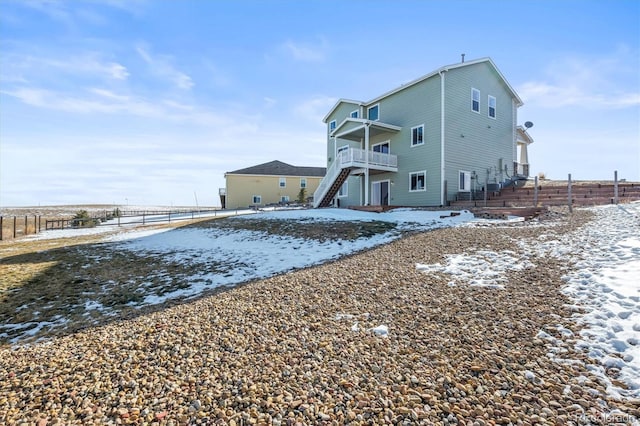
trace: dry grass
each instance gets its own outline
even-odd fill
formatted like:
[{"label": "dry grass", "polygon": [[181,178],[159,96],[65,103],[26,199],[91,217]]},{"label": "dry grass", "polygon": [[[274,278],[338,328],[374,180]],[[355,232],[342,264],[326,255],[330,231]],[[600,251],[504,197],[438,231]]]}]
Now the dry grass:
[{"label": "dry grass", "polygon": [[[181,302],[179,298],[161,305],[141,306],[147,297],[161,296],[190,286],[195,274],[230,274],[234,268],[245,266],[228,262],[202,262],[196,256],[187,262],[168,261],[166,256],[118,251],[117,244],[101,242],[105,234],[79,237],[44,240],[20,240],[0,242],[0,321],[5,327],[0,329],[0,345],[71,333],[78,330],[146,312]],[[158,225],[152,228],[189,227],[260,231],[270,234],[318,240],[352,240],[390,231],[396,226],[385,222],[315,222],[254,219],[250,220],[210,219]]]}]

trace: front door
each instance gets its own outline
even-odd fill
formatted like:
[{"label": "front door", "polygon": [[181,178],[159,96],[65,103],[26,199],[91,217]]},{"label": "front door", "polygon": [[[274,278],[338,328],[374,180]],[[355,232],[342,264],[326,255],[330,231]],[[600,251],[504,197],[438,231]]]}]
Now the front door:
[{"label": "front door", "polygon": [[372,187],[372,205],[382,205],[384,206],[389,205],[389,181],[387,180],[385,181],[381,181],[373,182]]}]

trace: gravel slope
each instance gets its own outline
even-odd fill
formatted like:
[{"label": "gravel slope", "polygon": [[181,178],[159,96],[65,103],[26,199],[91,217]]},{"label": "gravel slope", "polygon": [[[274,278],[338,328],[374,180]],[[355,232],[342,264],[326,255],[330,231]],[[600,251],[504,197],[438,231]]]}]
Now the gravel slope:
[{"label": "gravel slope", "polygon": [[[576,212],[571,219],[548,227],[520,226],[499,230],[488,227],[444,229],[415,235],[332,263],[258,281],[183,305],[31,346],[0,350],[0,423],[13,424],[336,424],[624,424],[640,418],[639,401],[613,401],[605,396],[605,389],[584,366],[593,361],[573,350],[575,342],[558,332],[558,324],[577,332],[567,300],[559,291],[566,267],[549,258],[532,258],[535,268],[509,272],[504,290],[448,284],[449,278],[439,273],[425,274],[416,270],[416,263],[439,263],[445,254],[462,252],[472,247],[519,250],[513,239],[532,238],[541,232],[562,233],[589,222],[586,212]],[[573,363],[550,362],[548,342],[536,337],[541,330],[563,341],[562,348]]]}]

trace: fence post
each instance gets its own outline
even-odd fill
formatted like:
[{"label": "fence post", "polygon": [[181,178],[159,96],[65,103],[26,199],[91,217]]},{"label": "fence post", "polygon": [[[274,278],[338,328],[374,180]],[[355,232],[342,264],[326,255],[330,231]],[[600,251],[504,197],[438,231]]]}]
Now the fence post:
[{"label": "fence post", "polygon": [[16,236],[16,232],[17,218],[18,217],[14,216],[13,225],[13,237],[15,240]]},{"label": "fence post", "polygon": [[145,222],[145,212],[143,212],[142,217],[142,223],[144,226]]},{"label": "fence post", "polygon": [[568,174],[568,202],[569,212],[572,213],[572,185],[571,174]]},{"label": "fence post", "polygon": [[42,232],[41,231],[41,215],[39,215],[38,218],[38,233]]},{"label": "fence post", "polygon": [[3,218],[4,217],[0,216],[0,241],[4,240],[3,239]]},{"label": "fence post", "polygon": [[534,189],[534,207],[537,207],[538,205],[538,176],[535,176],[534,181],[535,186]]},{"label": "fence post", "polygon": [[618,189],[618,174],[617,170],[615,171],[614,172],[614,204],[618,204],[618,198],[619,194]]}]

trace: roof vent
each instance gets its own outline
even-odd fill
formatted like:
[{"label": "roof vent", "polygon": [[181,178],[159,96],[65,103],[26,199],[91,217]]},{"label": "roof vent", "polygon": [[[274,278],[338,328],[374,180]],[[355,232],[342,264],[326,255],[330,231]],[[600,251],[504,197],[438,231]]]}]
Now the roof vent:
[{"label": "roof vent", "polygon": [[461,62],[464,63],[465,53],[462,53],[461,56]]}]

